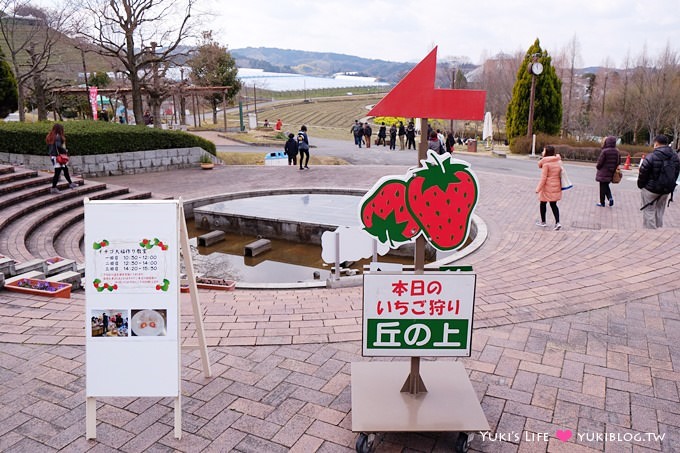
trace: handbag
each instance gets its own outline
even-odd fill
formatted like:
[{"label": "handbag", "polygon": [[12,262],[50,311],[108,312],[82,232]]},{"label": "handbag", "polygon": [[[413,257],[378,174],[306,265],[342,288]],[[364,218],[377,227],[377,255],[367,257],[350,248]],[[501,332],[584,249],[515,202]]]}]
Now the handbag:
[{"label": "handbag", "polygon": [[68,164],[69,160],[69,158],[68,154],[62,153],[61,153],[56,156],[56,162],[61,165],[65,165]]},{"label": "handbag", "polygon": [[567,190],[573,187],[573,185],[568,176],[566,171],[564,167],[561,167],[560,177],[561,183],[561,190]]},{"label": "handbag", "polygon": [[617,166],[612,176],[612,183],[617,184],[622,180],[622,172],[618,166]]}]

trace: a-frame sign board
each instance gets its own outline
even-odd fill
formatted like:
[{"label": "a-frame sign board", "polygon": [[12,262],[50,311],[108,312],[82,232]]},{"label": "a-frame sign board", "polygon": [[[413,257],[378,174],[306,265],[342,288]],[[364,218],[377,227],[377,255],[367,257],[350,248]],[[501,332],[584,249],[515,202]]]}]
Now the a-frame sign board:
[{"label": "a-frame sign board", "polygon": [[191,300],[205,377],[211,376],[199,301],[181,200],[153,200],[133,201],[111,200],[93,201],[85,200],[85,222],[86,302],[85,306],[86,348],[86,438],[96,438],[96,397],[175,397],[175,438],[181,438],[181,369],[180,294],[180,250],[189,280]]}]

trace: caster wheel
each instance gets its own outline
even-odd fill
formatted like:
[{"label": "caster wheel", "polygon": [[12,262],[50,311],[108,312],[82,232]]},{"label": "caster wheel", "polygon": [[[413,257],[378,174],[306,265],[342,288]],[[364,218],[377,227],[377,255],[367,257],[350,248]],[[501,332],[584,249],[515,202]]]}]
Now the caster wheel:
[{"label": "caster wheel", "polygon": [[369,453],[373,451],[374,444],[375,440],[375,434],[370,434],[360,433],[356,441],[355,445],[357,453]]},{"label": "caster wheel", "polygon": [[458,437],[455,443],[455,453],[465,453],[469,450],[469,445],[473,437],[467,435],[469,434],[460,432]]}]

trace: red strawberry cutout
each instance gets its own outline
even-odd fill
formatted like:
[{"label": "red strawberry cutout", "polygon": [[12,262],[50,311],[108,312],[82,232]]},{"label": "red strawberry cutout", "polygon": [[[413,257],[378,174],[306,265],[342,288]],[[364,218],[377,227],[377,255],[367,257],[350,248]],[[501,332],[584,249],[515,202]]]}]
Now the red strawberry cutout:
[{"label": "red strawberry cutout", "polygon": [[399,179],[387,179],[374,190],[363,203],[360,210],[361,220],[366,231],[383,243],[388,243],[392,246],[409,241],[420,233],[420,227],[414,219],[406,206],[406,183]]},{"label": "red strawberry cutout", "polygon": [[430,151],[428,160],[422,162],[424,166],[413,171],[413,176],[407,181],[407,206],[422,229],[428,240],[434,247],[440,250],[452,250],[461,247],[467,238],[472,214],[478,198],[478,187],[475,178],[464,161],[452,160],[450,155],[439,156]]}]

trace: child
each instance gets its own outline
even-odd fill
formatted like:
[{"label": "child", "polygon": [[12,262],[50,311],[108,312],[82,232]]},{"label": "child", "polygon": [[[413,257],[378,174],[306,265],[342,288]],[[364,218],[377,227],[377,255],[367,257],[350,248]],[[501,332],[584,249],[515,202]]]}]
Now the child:
[{"label": "child", "polygon": [[284,148],[284,152],[288,157],[288,161],[289,165],[297,165],[298,144],[293,133],[289,133],[287,142],[285,144]]}]

